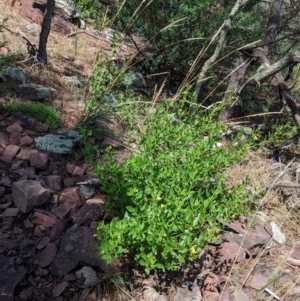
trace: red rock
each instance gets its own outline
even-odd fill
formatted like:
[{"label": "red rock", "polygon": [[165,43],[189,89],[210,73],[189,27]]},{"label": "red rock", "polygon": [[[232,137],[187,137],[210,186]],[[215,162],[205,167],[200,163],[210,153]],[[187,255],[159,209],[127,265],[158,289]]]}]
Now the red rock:
[{"label": "red rock", "polygon": [[9,140],[7,135],[5,134],[7,133],[0,132],[0,146],[3,147],[7,147],[5,146],[9,144]]},{"label": "red rock", "polygon": [[31,167],[35,167],[41,169],[45,169],[47,168],[48,160],[48,154],[38,152],[40,153],[34,153],[30,154],[29,158]]},{"label": "red rock", "polygon": [[11,134],[10,132],[10,138],[12,138],[19,139],[20,137],[20,133],[16,132],[12,132]]},{"label": "red rock", "polygon": [[67,179],[63,179],[65,180],[63,181],[65,186],[68,187],[70,187],[74,185],[75,184],[73,179],[71,178],[66,178]]},{"label": "red rock", "polygon": [[17,122],[15,122],[15,123],[7,127],[7,132],[15,132],[22,133],[23,131],[23,129],[21,125]]},{"label": "red rock", "polygon": [[20,142],[20,146],[25,147],[25,146],[29,146],[33,143],[33,139],[27,135],[26,135],[22,137],[21,136]]},{"label": "red rock", "polygon": [[[253,289],[260,290],[268,284],[272,271],[271,269],[265,266],[259,264],[255,266],[253,273],[248,279],[245,285],[248,287],[255,288]],[[270,282],[269,287],[270,288],[273,286]]]},{"label": "red rock", "polygon": [[6,163],[11,163],[13,158],[13,157],[6,155],[2,155],[0,158],[0,160]]},{"label": "red rock", "polygon": [[220,297],[219,290],[220,292],[220,285],[218,276],[211,272],[209,272],[206,276],[203,282],[203,284],[201,290],[202,295],[204,300],[214,301],[218,301]]},{"label": "red rock", "polygon": [[67,201],[70,200],[74,200],[79,206],[81,203],[79,191],[79,188],[77,187],[69,187],[71,188],[67,188],[62,191],[59,196],[59,203],[62,204]]},{"label": "red rock", "polygon": [[39,152],[35,149],[29,148],[22,148],[20,152],[16,157],[17,158],[23,160],[29,160],[30,155],[33,153],[37,153]]},{"label": "red rock", "polygon": [[50,176],[43,177],[43,179],[50,189],[57,191],[61,189],[61,177],[57,175],[48,175]]},{"label": "red rock", "polygon": [[217,251],[218,257],[219,257],[221,261],[225,261],[228,263],[239,263],[244,261],[246,254],[245,250],[237,243],[235,242],[224,242],[218,247]]},{"label": "red rock", "polygon": [[20,142],[19,139],[15,138],[9,138],[9,143],[12,145],[19,145]]},{"label": "red rock", "polygon": [[11,157],[15,157],[16,155],[20,149],[20,147],[15,145],[8,145],[5,150],[4,155],[11,156]]},{"label": "red rock", "polygon": [[12,187],[12,181],[9,176],[3,176],[0,181],[0,185],[1,184],[4,186],[8,187]]},{"label": "red rock", "polygon": [[50,217],[46,215],[39,212],[34,212],[33,216],[32,217],[32,222],[33,224],[44,225],[46,227],[52,227],[56,222],[58,220],[53,217]]},{"label": "red rock", "polygon": [[52,228],[49,233],[49,237],[53,240],[54,240],[60,237],[60,236],[64,231],[66,227],[67,223],[67,220],[63,218],[60,218]]},{"label": "red rock", "polygon": [[66,169],[67,167],[67,172],[73,176],[82,176],[84,173],[84,169],[80,167],[76,166],[72,164],[67,164]]},{"label": "red rock", "polygon": [[43,251],[39,254],[38,259],[38,263],[42,269],[43,268],[49,266],[54,258],[57,252],[57,248],[55,244],[53,243],[49,243]]}]

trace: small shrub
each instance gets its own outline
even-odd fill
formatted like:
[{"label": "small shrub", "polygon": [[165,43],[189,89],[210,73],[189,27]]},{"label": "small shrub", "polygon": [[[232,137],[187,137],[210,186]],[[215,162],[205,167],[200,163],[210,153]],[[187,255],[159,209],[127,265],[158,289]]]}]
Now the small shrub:
[{"label": "small shrub", "polygon": [[21,113],[35,117],[41,122],[49,126],[50,129],[55,129],[59,127],[61,123],[61,117],[59,112],[52,107],[41,103],[25,102],[15,102],[10,104],[4,105],[4,109],[8,112],[12,113],[21,112]]},{"label": "small shrub", "polygon": [[247,145],[235,143],[227,147],[217,147],[217,142],[220,142],[223,125],[214,121],[215,111],[207,115],[203,114],[201,118],[191,116],[183,104],[172,107],[167,102],[156,107],[156,112],[147,116],[144,122],[144,128],[141,133],[141,141],[139,147],[140,153],[135,153],[121,166],[113,161],[113,152],[108,152],[103,161],[95,163],[94,171],[102,183],[102,189],[106,194],[108,205],[114,217],[110,223],[101,222],[96,233],[100,243],[99,251],[107,262],[111,262],[113,257],[122,257],[125,253],[127,259],[144,267],[147,273],[152,269],[173,270],[190,259],[194,259],[197,253],[217,236],[217,230],[227,222],[245,212],[245,205],[242,201],[242,186],[228,187],[224,184],[224,170],[232,162],[240,158]]}]

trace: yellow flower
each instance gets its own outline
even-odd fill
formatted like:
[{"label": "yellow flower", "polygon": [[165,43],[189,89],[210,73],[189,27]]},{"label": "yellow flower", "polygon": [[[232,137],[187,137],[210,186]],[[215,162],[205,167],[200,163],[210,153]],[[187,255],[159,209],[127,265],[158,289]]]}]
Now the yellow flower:
[{"label": "yellow flower", "polygon": [[161,201],[163,199],[159,196],[157,196],[156,200],[159,201]]},{"label": "yellow flower", "polygon": [[163,235],[165,238],[167,236],[165,232]]},{"label": "yellow flower", "polygon": [[162,209],[163,208],[166,206],[163,204],[160,205]]},{"label": "yellow flower", "polygon": [[253,137],[253,141],[254,139],[255,141],[259,139],[258,138],[256,135]]},{"label": "yellow flower", "polygon": [[195,254],[197,254],[197,252],[195,248],[196,247],[191,247],[190,249],[190,253],[194,255]]},{"label": "yellow flower", "polygon": [[232,190],[228,190],[228,194],[231,194],[232,192]]}]

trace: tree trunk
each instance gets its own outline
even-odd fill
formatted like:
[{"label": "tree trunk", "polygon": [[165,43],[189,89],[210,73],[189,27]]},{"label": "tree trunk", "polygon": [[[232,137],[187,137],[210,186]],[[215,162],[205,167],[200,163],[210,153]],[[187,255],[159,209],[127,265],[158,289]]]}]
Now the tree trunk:
[{"label": "tree trunk", "polygon": [[[232,104],[228,106],[222,111],[220,113],[219,118],[224,121],[228,120],[232,116],[233,110],[233,104],[235,103],[243,89],[247,84],[254,81],[259,85],[271,78],[274,77],[273,81],[278,88],[281,100],[286,109],[294,118],[299,128],[300,128],[300,110],[280,71],[287,67],[294,65],[300,62],[300,51],[288,55],[277,62],[273,64],[272,63],[268,56],[272,50],[277,37],[279,25],[280,25],[281,12],[283,0],[274,0],[269,16],[268,24],[265,38],[264,39],[264,46],[248,50],[248,56],[255,60],[261,65],[257,70],[257,72],[241,85],[239,84],[241,80],[243,80],[245,73],[236,76],[233,73],[230,80],[236,83],[231,86],[241,86],[235,92]],[[242,52],[246,54],[247,52]]]},{"label": "tree trunk", "polygon": [[47,48],[46,50],[48,36],[50,32],[51,21],[53,14],[55,6],[55,0],[47,0],[46,12],[45,13],[42,25],[42,29],[41,30],[39,43],[38,56],[38,60],[46,64],[47,62]]},{"label": "tree trunk", "polygon": [[231,23],[233,19],[240,9],[248,5],[259,2],[259,0],[254,1],[252,0],[237,0],[235,4],[227,18],[224,22],[221,27],[214,36],[211,41],[207,48],[211,45],[218,36],[220,36],[214,52],[212,56],[207,60],[205,62],[201,69],[200,73],[197,80],[195,98],[195,102],[200,102],[200,98],[202,85],[206,78],[206,74],[208,70],[215,62],[219,56],[221,51],[225,45],[229,31],[231,27]]}]

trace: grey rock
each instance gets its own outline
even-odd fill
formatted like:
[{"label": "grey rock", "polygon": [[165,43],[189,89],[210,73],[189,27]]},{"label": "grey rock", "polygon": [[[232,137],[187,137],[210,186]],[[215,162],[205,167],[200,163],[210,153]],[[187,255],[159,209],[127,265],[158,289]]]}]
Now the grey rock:
[{"label": "grey rock", "polygon": [[102,260],[100,254],[94,251],[98,246],[99,243],[95,240],[91,231],[88,227],[80,227],[71,231],[67,231],[62,241],[58,252],[50,266],[50,272],[55,275],[62,276],[67,274],[76,267],[79,263],[84,265],[93,266],[97,266],[104,270],[107,268],[106,262]]},{"label": "grey rock", "polygon": [[63,76],[62,78],[66,81],[73,84],[74,86],[79,88],[83,87],[83,85],[81,81],[75,76]]},{"label": "grey rock", "polygon": [[77,132],[73,131],[61,131],[55,135],[51,134],[41,137],[39,137],[35,138],[36,147],[42,150],[49,152],[60,154],[67,154],[71,153],[72,150],[76,143],[77,144],[80,140],[80,136]]},{"label": "grey rock", "polygon": [[76,273],[77,278],[79,279],[83,278],[85,280],[84,283],[85,286],[91,286],[98,282],[99,280],[96,273],[92,268],[88,266],[85,266],[78,271]]},{"label": "grey rock", "polygon": [[134,91],[140,91],[145,90],[146,92],[146,88],[147,86],[143,76],[137,69],[133,68],[129,68],[123,77],[122,83],[125,87]]},{"label": "grey rock", "polygon": [[271,233],[272,237],[276,243],[283,244],[286,242],[286,238],[284,233],[280,230],[279,226],[274,222],[272,221],[266,228],[269,233]]},{"label": "grey rock", "polygon": [[202,300],[202,295],[198,283],[201,278],[200,275],[192,282],[190,281],[184,284],[182,287],[178,288],[175,296],[173,300],[174,301],[195,301]]},{"label": "grey rock", "polygon": [[55,6],[60,8],[64,10],[67,15],[71,18],[74,18],[79,17],[79,12],[78,12],[74,3],[72,0],[55,0]]},{"label": "grey rock", "polygon": [[21,69],[9,67],[7,69],[6,67],[0,76],[1,79],[6,82],[7,81],[11,80],[18,83],[25,84],[26,82],[26,77],[24,72]]},{"label": "grey rock", "polygon": [[118,101],[116,99],[113,95],[109,94],[110,95],[105,95],[104,98],[105,103],[109,106],[114,106],[118,105]]},{"label": "grey rock", "polygon": [[1,270],[0,277],[0,301],[13,301],[14,299],[14,290],[16,286],[24,277],[26,273],[26,269],[22,266],[17,266],[14,262],[14,260],[4,256],[0,255],[0,272]]},{"label": "grey rock", "polygon": [[15,204],[21,212],[26,213],[30,211],[36,207],[43,204],[47,201],[50,196],[50,191],[41,186],[41,184],[39,181],[29,180],[18,181],[13,183],[12,188],[13,195]]},{"label": "grey rock", "polygon": [[80,192],[83,196],[86,200],[87,199],[91,198],[94,194],[96,189],[95,190],[95,186],[87,185],[80,185]]},{"label": "grey rock", "polygon": [[232,128],[231,129],[236,132],[241,132],[248,136],[250,136],[251,135],[253,130],[251,130],[253,129],[249,127],[245,127],[240,125],[235,125],[237,126],[232,126]]},{"label": "grey rock", "polygon": [[25,83],[16,87],[16,91],[18,94],[20,98],[32,100],[36,100],[49,99],[51,95],[49,89],[45,87],[41,87],[30,85]]}]

